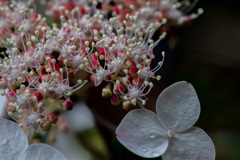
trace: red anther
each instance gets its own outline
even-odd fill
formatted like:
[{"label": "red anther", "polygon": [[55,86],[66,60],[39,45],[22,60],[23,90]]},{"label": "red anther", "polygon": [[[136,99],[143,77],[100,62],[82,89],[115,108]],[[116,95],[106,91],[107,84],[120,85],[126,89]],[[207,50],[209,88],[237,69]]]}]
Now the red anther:
[{"label": "red anther", "polygon": [[64,110],[68,110],[68,111],[73,109],[73,107],[74,103],[69,99],[68,99],[64,101],[63,104],[63,108]]},{"label": "red anther", "polygon": [[42,99],[43,101],[43,94],[42,96],[41,92],[34,92],[33,91],[32,96],[33,99],[38,101],[39,103]]}]

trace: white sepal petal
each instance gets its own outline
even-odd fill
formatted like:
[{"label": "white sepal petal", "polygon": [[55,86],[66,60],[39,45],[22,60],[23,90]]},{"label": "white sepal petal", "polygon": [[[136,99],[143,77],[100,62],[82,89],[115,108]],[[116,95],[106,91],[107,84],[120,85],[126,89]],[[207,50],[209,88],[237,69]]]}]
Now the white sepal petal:
[{"label": "white sepal petal", "polygon": [[123,119],[116,131],[117,137],[117,138],[125,147],[134,153],[142,157],[151,158],[160,156],[164,153],[168,146],[167,132],[162,129],[162,128],[156,114],[151,111],[144,109],[135,109],[127,114]]},{"label": "white sepal petal", "polygon": [[7,101],[6,96],[1,96],[0,94],[0,117],[4,117],[6,114],[6,107]]},{"label": "white sepal petal", "polygon": [[66,159],[62,153],[56,149],[46,144],[40,143],[36,144],[31,144],[20,156],[18,160],[49,160],[66,160]]},{"label": "white sepal petal", "polygon": [[8,120],[1,118],[0,119],[0,159],[9,160],[13,160],[17,159],[22,152],[28,147],[28,141],[22,129],[15,123],[9,120]]},{"label": "white sepal petal", "polygon": [[181,133],[176,133],[169,141],[169,145],[167,150],[166,151],[162,156],[163,160],[215,160],[215,148],[213,143],[209,136],[201,129],[197,127],[193,127]]},{"label": "white sepal petal", "polygon": [[200,113],[200,104],[196,93],[192,85],[191,84],[184,81],[179,82],[175,83],[174,84],[166,88],[159,96],[157,100],[156,107],[156,111],[159,119],[163,127],[163,128],[167,130],[172,129],[177,132],[180,132],[188,129],[193,126],[199,117]]}]

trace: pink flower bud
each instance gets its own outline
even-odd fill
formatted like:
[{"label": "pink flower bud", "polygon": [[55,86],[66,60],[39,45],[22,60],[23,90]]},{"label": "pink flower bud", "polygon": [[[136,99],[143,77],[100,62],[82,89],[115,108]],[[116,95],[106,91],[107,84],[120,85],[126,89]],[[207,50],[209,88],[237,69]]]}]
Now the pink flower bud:
[{"label": "pink flower bud", "polygon": [[44,107],[41,107],[35,106],[33,109],[34,112],[42,113],[44,111]]},{"label": "pink flower bud", "polygon": [[[121,92],[124,92],[125,88],[122,84],[119,84],[119,85],[115,84],[113,89],[113,92],[114,94],[119,95],[121,94]],[[121,90],[119,91],[119,90]],[[120,92],[120,91],[122,91]]]},{"label": "pink flower bud", "polygon": [[58,117],[56,113],[50,113],[50,115],[49,113],[47,117],[48,119],[51,123],[56,124],[58,120]]},{"label": "pink flower bud", "polygon": [[51,77],[51,75],[49,74],[45,74],[42,76],[42,80],[45,82],[46,82],[50,81]]},{"label": "pink flower bud", "polygon": [[91,75],[90,77],[90,81],[93,83],[95,83],[95,78],[96,76],[95,75]]},{"label": "pink flower bud", "polygon": [[93,71],[96,67],[97,69],[99,64],[98,60],[92,60],[94,61],[90,62],[90,67]]},{"label": "pink flower bud", "polygon": [[0,81],[0,87],[1,89],[5,89],[9,86],[8,85],[7,81],[3,78],[1,78]]},{"label": "pink flower bud", "polygon": [[115,95],[111,98],[111,101],[112,105],[116,105],[120,104],[121,100],[120,101],[119,96]]},{"label": "pink flower bud", "polygon": [[86,12],[84,7],[80,7],[79,10],[82,15],[86,13],[84,12]]},{"label": "pink flower bud", "polygon": [[131,60],[127,60],[125,63],[125,64],[127,68],[131,68],[131,67],[135,66],[135,63]]},{"label": "pink flower bud", "polygon": [[16,110],[17,109],[13,106],[13,102],[8,102],[6,107],[6,111],[9,112],[15,112]]},{"label": "pink flower bud", "polygon": [[132,84],[135,86],[139,86],[138,87],[142,85],[143,81],[139,78],[135,78],[132,80]]},{"label": "pink flower bud", "polygon": [[133,76],[135,76],[137,74],[138,70],[139,69],[135,66],[133,66],[129,69],[129,73]]},{"label": "pink flower bud", "polygon": [[101,46],[98,50],[98,55],[101,56],[99,55],[104,55],[105,57],[105,53],[104,48],[101,48]]},{"label": "pink flower bud", "polygon": [[42,75],[46,73],[46,69],[45,66],[41,66],[37,68],[37,70],[38,74],[42,74]]},{"label": "pink flower bud", "polygon": [[65,8],[70,11],[74,9],[75,8],[75,4],[73,2],[69,2],[65,4]]},{"label": "pink flower bud", "polygon": [[69,99],[68,99],[64,101],[63,104],[63,108],[64,110],[68,110],[68,111],[73,109],[73,107],[74,103]]},{"label": "pink flower bud", "polygon": [[34,92],[33,91],[32,96],[33,99],[38,101],[39,103],[42,99],[43,101],[43,94],[42,96],[41,92]]},{"label": "pink flower bud", "polygon": [[38,80],[41,84],[42,82],[42,76],[38,76]]},{"label": "pink flower bud", "polygon": [[92,60],[97,60],[97,56],[93,53],[90,55],[91,59]]},{"label": "pink flower bud", "polygon": [[76,76],[76,72],[74,70],[70,70],[68,73],[70,78],[74,78]]},{"label": "pink flower bud", "polygon": [[59,61],[58,62],[59,64],[63,66],[64,64],[64,60],[67,58],[60,57]]},{"label": "pink flower bud", "polygon": [[8,97],[11,98],[16,98],[16,92],[17,91],[9,90],[7,94]]}]

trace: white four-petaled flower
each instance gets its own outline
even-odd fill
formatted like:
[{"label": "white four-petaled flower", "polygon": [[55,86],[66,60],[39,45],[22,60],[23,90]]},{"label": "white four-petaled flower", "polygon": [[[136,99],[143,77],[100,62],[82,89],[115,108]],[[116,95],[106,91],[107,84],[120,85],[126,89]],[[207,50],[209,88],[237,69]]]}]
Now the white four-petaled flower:
[{"label": "white four-petaled flower", "polygon": [[165,89],[158,97],[156,105],[156,114],[146,109],[136,109],[128,113],[117,128],[116,132],[118,140],[127,148],[134,153],[142,157],[150,158],[162,156],[163,160],[215,160],[215,148],[213,143],[209,136],[201,129],[193,126],[199,117],[200,113],[200,104],[196,93],[192,85],[184,81],[182,82],[178,82]]},{"label": "white four-petaled flower", "polygon": [[28,145],[28,141],[26,136],[21,128],[15,123],[9,120],[4,119],[0,117],[0,160],[45,160],[49,159],[54,160],[66,160],[66,159],[63,154],[54,148],[46,144],[41,143]]}]

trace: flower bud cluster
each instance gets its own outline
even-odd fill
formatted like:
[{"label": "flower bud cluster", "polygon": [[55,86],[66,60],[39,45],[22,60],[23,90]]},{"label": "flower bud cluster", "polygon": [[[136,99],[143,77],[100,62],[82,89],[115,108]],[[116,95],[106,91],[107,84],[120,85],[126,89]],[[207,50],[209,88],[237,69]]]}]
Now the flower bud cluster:
[{"label": "flower bud cluster", "polygon": [[[47,25],[46,18],[35,12],[33,1],[13,1],[8,5],[5,1],[1,1],[2,5],[0,9],[0,21],[5,23],[0,24],[0,41],[1,47],[5,50],[1,52],[0,67],[0,84],[1,94],[6,96],[9,101],[6,108],[8,114],[22,126],[30,127],[37,131],[40,129],[47,131],[51,129],[51,126],[57,122],[58,117],[55,112],[59,110],[70,110],[73,108],[73,103],[70,98],[73,93],[81,88],[88,80],[82,80],[77,78],[82,71],[89,73],[89,79],[96,87],[104,82],[109,84],[102,90],[102,97],[110,98],[113,105],[123,104],[123,108],[129,110],[137,104],[145,105],[147,100],[146,96],[153,87],[152,79],[160,80],[161,76],[155,74],[161,67],[163,63],[165,55],[164,51],[160,54],[154,54],[153,49],[167,34],[163,31],[155,41],[152,36],[157,32],[161,32],[160,27],[173,20],[179,21],[166,14],[170,9],[184,14],[179,10],[180,6],[173,8],[176,2],[166,1],[168,7],[162,7],[164,1],[141,1],[117,1],[118,3],[112,2],[91,0],[87,2],[61,0],[55,1],[41,1],[46,5],[48,14],[53,15],[55,20],[58,24]],[[155,56],[161,57],[163,61],[157,62],[157,66],[152,66]],[[154,14],[150,13],[152,8]],[[55,105],[50,105],[52,101]],[[57,106],[62,106],[61,109]],[[112,15],[108,16],[110,12]]]}]

